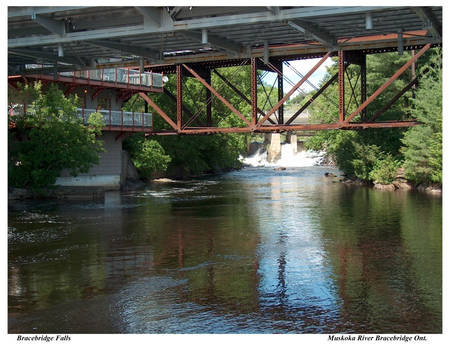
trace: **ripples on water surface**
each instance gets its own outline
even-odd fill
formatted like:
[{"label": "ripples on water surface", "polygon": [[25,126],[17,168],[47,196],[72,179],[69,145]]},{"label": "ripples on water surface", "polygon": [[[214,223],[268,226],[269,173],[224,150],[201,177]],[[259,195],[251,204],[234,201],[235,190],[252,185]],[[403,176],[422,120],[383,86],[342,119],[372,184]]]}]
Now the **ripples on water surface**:
[{"label": "ripples on water surface", "polygon": [[269,168],[250,168],[205,180],[154,184],[142,191],[109,195],[105,202],[31,202],[10,203],[8,241],[9,332],[34,333],[397,333],[442,333],[441,271],[442,251],[441,200],[416,193],[385,193],[366,188],[347,187],[323,176],[328,168],[308,167],[277,172]]}]

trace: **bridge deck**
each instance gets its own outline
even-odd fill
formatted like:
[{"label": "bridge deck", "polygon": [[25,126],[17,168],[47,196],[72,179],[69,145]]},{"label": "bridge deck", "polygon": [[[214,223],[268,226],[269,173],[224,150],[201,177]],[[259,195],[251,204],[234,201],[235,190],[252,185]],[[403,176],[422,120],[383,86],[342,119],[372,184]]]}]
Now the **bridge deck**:
[{"label": "bridge deck", "polygon": [[[379,121],[381,115],[417,82],[417,76],[380,110],[371,116],[367,115],[367,106],[372,102],[408,69],[415,72],[414,63],[432,46],[442,44],[442,6],[421,7],[397,6],[200,7],[193,6],[166,7],[137,7],[8,7],[8,64],[10,74],[24,74],[35,79],[58,81],[67,84],[87,84],[102,87],[123,89],[126,97],[137,92],[171,129],[151,132],[163,134],[192,134],[230,132],[275,132],[305,130],[406,127],[419,124],[414,120]],[[408,50],[412,51],[411,59],[368,97],[366,79],[366,55],[379,52],[396,51],[401,54]],[[212,86],[211,74],[215,68],[250,65],[252,75],[244,92],[225,79],[217,76],[230,88],[251,106],[251,113],[243,114],[224,97],[217,86]],[[287,121],[283,108],[288,100],[329,57],[337,56],[338,72],[326,83],[296,112]],[[297,117],[312,103],[318,103],[317,98],[334,82],[338,83],[337,114],[331,124],[294,124]],[[261,111],[258,99],[258,74],[260,70],[275,72],[277,76],[278,102],[268,111]],[[176,74],[176,89],[169,91],[162,86],[148,85],[142,79],[142,74],[127,73],[125,78],[119,78],[115,67],[137,67],[159,73]],[[206,89],[205,109],[192,113],[183,102],[183,79],[194,78]],[[283,69],[283,61],[313,57],[321,60],[295,83],[285,90],[286,73]],[[213,125],[212,99],[218,100],[239,118],[239,125],[223,129]],[[157,106],[148,92],[164,92],[176,105],[176,115],[167,115],[168,105]],[[67,74],[62,71],[82,67],[90,67],[95,63],[97,68],[102,68],[100,75]],[[359,66],[359,85],[351,84],[346,69],[351,64]],[[27,69],[38,62],[45,62],[47,67],[41,71]],[[356,104],[355,110],[350,110],[350,100]]]},{"label": "bridge deck", "polygon": [[[152,113],[122,111],[114,110],[108,110],[100,109],[102,110],[91,109],[77,108],[77,115],[83,122],[83,124],[88,125],[89,116],[93,113],[98,112],[103,116],[104,124],[103,130],[130,132],[153,132],[153,124]],[[14,108],[9,110],[9,118],[24,113],[23,106],[17,105]],[[33,113],[32,108],[28,108],[26,113]],[[10,126],[14,125],[10,122]]]},{"label": "bridge deck", "polygon": [[67,84],[122,89],[129,89],[138,92],[163,92],[163,74],[150,72],[142,72],[138,70],[134,70],[129,68],[116,68],[107,68],[88,70],[83,70],[67,72],[59,72],[56,74],[27,74],[23,76],[19,75],[10,77],[10,81],[16,79],[32,79],[59,82]]}]

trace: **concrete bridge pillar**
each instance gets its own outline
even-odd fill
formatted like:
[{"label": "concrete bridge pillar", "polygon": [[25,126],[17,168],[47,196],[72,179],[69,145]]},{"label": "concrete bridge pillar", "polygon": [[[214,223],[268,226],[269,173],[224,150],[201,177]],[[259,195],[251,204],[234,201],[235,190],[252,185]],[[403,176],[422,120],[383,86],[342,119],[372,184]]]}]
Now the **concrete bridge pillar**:
[{"label": "concrete bridge pillar", "polygon": [[305,150],[304,143],[304,141],[298,141],[297,144],[297,152],[301,152]]},{"label": "concrete bridge pillar", "polygon": [[269,163],[276,162],[281,156],[281,134],[277,133],[273,134],[271,134],[271,139],[267,154],[267,159]]},{"label": "concrete bridge pillar", "polygon": [[298,143],[298,138],[296,134],[294,133],[290,134],[288,134],[288,142],[290,142],[294,155],[295,154],[298,152],[297,141]]},{"label": "concrete bridge pillar", "polygon": [[122,138],[118,137],[119,133],[117,132],[104,131],[100,137],[103,142],[103,146],[105,151],[100,154],[99,164],[93,165],[87,173],[80,174],[75,177],[71,176],[67,170],[63,170],[62,172],[55,182],[56,185],[74,187],[97,187],[112,190],[118,190],[123,183],[125,174],[123,174]]}]

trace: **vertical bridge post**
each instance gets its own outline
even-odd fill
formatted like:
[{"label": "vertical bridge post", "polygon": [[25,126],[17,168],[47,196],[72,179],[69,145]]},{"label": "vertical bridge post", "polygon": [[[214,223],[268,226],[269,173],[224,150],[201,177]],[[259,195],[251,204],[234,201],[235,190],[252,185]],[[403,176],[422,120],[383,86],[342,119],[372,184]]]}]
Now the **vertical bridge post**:
[{"label": "vertical bridge post", "polygon": [[[206,123],[209,128],[212,124],[212,95],[210,90],[206,88]],[[212,86],[211,75],[211,70],[212,69],[208,68],[207,69],[205,80],[210,86]]]},{"label": "vertical bridge post", "polygon": [[344,71],[345,73],[344,58],[344,51],[339,49],[338,54],[338,73],[339,105],[339,122],[344,122],[345,116],[345,76]]},{"label": "vertical bridge post", "polygon": [[[366,100],[367,96],[366,79],[367,75],[366,62],[366,54],[362,52],[361,56],[360,67],[360,73],[361,79],[360,83],[361,91],[361,104],[363,104]],[[366,111],[365,109],[361,111],[361,120],[366,121]]]},{"label": "vertical bridge post", "polygon": [[251,58],[251,103],[252,109],[251,122],[251,126],[255,128],[257,121],[257,73],[256,58]]},{"label": "vertical bridge post", "polygon": [[182,69],[181,65],[177,65],[176,67],[176,71],[177,91],[177,97],[176,95],[177,101],[177,129],[181,131],[183,113],[182,104],[183,104],[182,93]]}]

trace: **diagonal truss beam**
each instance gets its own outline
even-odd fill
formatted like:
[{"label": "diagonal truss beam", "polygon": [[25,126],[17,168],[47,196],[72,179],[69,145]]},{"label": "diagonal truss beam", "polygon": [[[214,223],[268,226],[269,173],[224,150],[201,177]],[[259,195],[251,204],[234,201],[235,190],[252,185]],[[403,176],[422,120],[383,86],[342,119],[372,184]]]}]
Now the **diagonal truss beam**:
[{"label": "diagonal truss beam", "polygon": [[333,52],[329,51],[328,53],[324,55],[318,63],[313,67],[310,70],[298,83],[294,85],[288,93],[280,100],[278,102],[257,124],[257,127],[260,127],[271,115],[275,113],[275,112],[282,104],[286,102],[289,97],[316,71],[331,54]]},{"label": "diagonal truss beam", "polygon": [[160,116],[175,130],[179,131],[178,127],[177,126],[167,114],[159,108],[154,101],[150,99],[148,95],[142,92],[139,93],[139,94]]},{"label": "diagonal truss beam", "polygon": [[209,90],[221,101],[235,114],[249,126],[250,126],[250,122],[228,101],[222,96],[213,88],[197,73],[191,68],[185,64],[183,64],[183,67],[191,74],[203,85]]},{"label": "diagonal truss beam", "polygon": [[398,93],[381,109],[368,120],[369,122],[373,122],[387,110],[406,92],[413,86],[418,82],[418,77],[416,77],[410,82]]},{"label": "diagonal truss beam", "polygon": [[420,51],[407,62],[390,78],[379,88],[363,103],[349,116],[345,119],[344,123],[348,123],[357,115],[362,111],[378,96],[389,86],[407,69],[421,56],[431,47],[430,43],[424,46]]},{"label": "diagonal truss beam", "polygon": [[337,73],[327,81],[310,99],[287,121],[286,124],[287,125],[291,124],[307,107],[308,108],[311,103],[317,99],[317,97],[321,95],[338,77],[338,73]]},{"label": "diagonal truss beam", "polygon": [[329,48],[334,48],[337,44],[337,40],[335,36],[323,29],[318,26],[317,24],[305,21],[299,20],[292,20],[287,22],[288,25],[297,30],[305,34],[309,33],[315,39],[323,44]]},{"label": "diagonal truss beam", "polygon": [[[252,105],[252,102],[236,87],[225,77],[218,72],[218,71],[214,69],[213,72],[230,88],[246,102],[250,105]],[[257,107],[257,111],[262,115],[264,115],[264,111]]]},{"label": "diagonal truss beam", "polygon": [[[177,100],[176,96],[171,93],[168,89],[164,87],[163,91],[165,95],[169,97],[170,99],[176,103],[177,101]],[[195,115],[189,110],[191,109],[187,108],[184,104],[182,104],[182,108],[184,113],[190,118],[191,118]],[[200,123],[198,124],[201,124],[199,120],[196,120]]]}]

